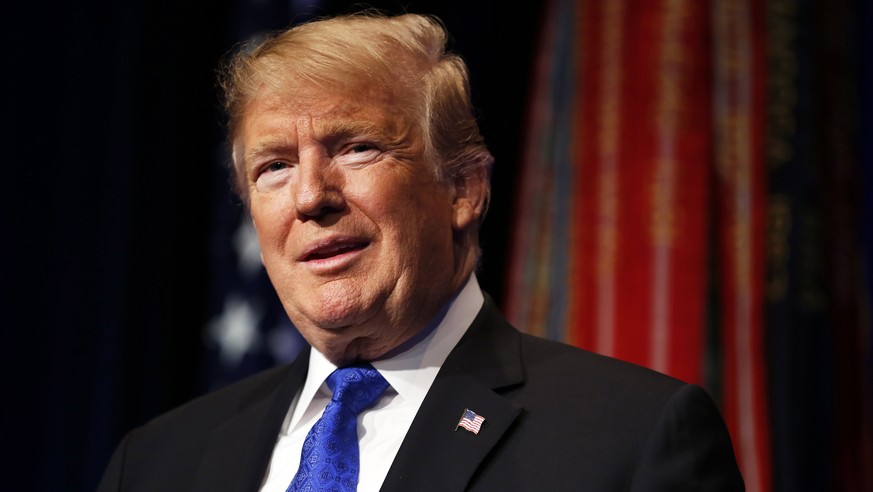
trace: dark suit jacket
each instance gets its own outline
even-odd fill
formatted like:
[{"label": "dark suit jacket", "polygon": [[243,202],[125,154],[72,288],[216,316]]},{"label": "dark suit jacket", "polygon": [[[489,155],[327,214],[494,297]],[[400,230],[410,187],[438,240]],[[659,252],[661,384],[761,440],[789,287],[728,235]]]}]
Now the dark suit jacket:
[{"label": "dark suit jacket", "polygon": [[[507,323],[488,298],[484,308],[444,364],[414,420],[383,485],[382,491],[559,491],[563,490],[616,491],[744,490],[729,437],[715,405],[703,390],[642,368],[520,333]],[[308,349],[291,365],[275,368],[193,401],[129,433],[115,451],[98,491],[254,491],[259,488],[286,412],[305,379],[308,366]],[[455,428],[465,407],[486,418],[479,435]]]}]

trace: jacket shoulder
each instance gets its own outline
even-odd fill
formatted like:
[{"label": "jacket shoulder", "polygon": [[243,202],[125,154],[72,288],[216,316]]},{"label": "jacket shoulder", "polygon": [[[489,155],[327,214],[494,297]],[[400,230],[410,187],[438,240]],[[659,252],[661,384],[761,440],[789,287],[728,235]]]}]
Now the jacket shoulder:
[{"label": "jacket shoulder", "polygon": [[[264,371],[195,399],[150,421],[128,433],[118,446],[104,474],[99,491],[122,490],[191,490],[199,467],[211,448],[213,457],[245,457],[248,461],[264,430],[277,432],[291,399],[296,393],[300,364],[293,364]],[[229,449],[224,441],[232,440],[234,444]]]},{"label": "jacket shoulder", "polygon": [[530,383],[549,385],[548,381],[564,390],[574,387],[582,389],[588,394],[598,388],[606,389],[617,398],[621,397],[639,400],[654,398],[663,402],[687,384],[687,383],[639,365],[598,354],[565,344],[522,333],[520,333],[520,344],[526,372]]},{"label": "jacket shoulder", "polygon": [[278,387],[289,372],[289,366],[285,365],[265,370],[200,396],[153,419],[145,424],[141,428],[153,432],[163,427],[172,427],[178,423],[184,423],[188,428],[192,424],[199,426],[208,426],[232,416],[249,402],[266,397]]}]

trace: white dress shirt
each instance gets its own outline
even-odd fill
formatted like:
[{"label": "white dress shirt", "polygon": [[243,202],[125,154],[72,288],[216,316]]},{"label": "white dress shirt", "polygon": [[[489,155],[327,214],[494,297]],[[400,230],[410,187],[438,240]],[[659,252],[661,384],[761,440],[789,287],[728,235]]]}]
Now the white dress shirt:
[{"label": "white dress shirt", "polygon": [[[484,298],[474,273],[450,305],[438,325],[408,349],[388,358],[371,363],[389,383],[389,387],[375,405],[358,416],[358,430],[360,461],[358,491],[378,491],[382,484],[414,418],[444,361],[471,324],[483,305]],[[308,375],[305,384],[292,403],[278,437],[261,491],[266,492],[284,492],[297,472],[304,439],[323,412],[332,394],[324,381],[337,368],[314,348],[310,352]]]}]

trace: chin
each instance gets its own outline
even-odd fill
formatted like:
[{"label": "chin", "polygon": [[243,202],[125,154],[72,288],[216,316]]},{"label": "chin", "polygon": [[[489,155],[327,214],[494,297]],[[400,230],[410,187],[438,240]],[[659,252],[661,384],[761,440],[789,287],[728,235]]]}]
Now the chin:
[{"label": "chin", "polygon": [[377,288],[365,284],[356,278],[344,278],[313,287],[309,292],[300,292],[306,299],[301,306],[301,310],[311,315],[310,320],[315,324],[324,328],[333,329],[362,324],[374,318],[384,306],[388,298],[388,294]]},{"label": "chin", "polygon": [[311,344],[316,345],[313,340],[323,340],[333,343],[350,340],[356,337],[363,336],[364,326],[374,315],[376,308],[371,305],[367,306],[346,298],[346,299],[307,303],[294,309],[294,315],[289,311],[289,317]]},{"label": "chin", "polygon": [[375,308],[366,306],[361,306],[356,303],[347,302],[340,305],[333,305],[329,306],[321,305],[307,317],[310,323],[323,330],[339,333],[347,332],[366,323],[369,319],[373,318],[373,312],[375,312]]}]

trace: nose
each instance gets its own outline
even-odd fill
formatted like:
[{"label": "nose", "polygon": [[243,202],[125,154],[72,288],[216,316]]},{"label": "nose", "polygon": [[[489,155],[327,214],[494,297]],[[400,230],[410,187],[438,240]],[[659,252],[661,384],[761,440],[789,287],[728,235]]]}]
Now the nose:
[{"label": "nose", "polygon": [[340,212],[345,209],[346,203],[343,194],[343,178],[338,169],[331,165],[329,160],[322,158],[310,158],[299,163],[298,183],[293,192],[296,212],[300,221],[317,220],[334,213]]}]

